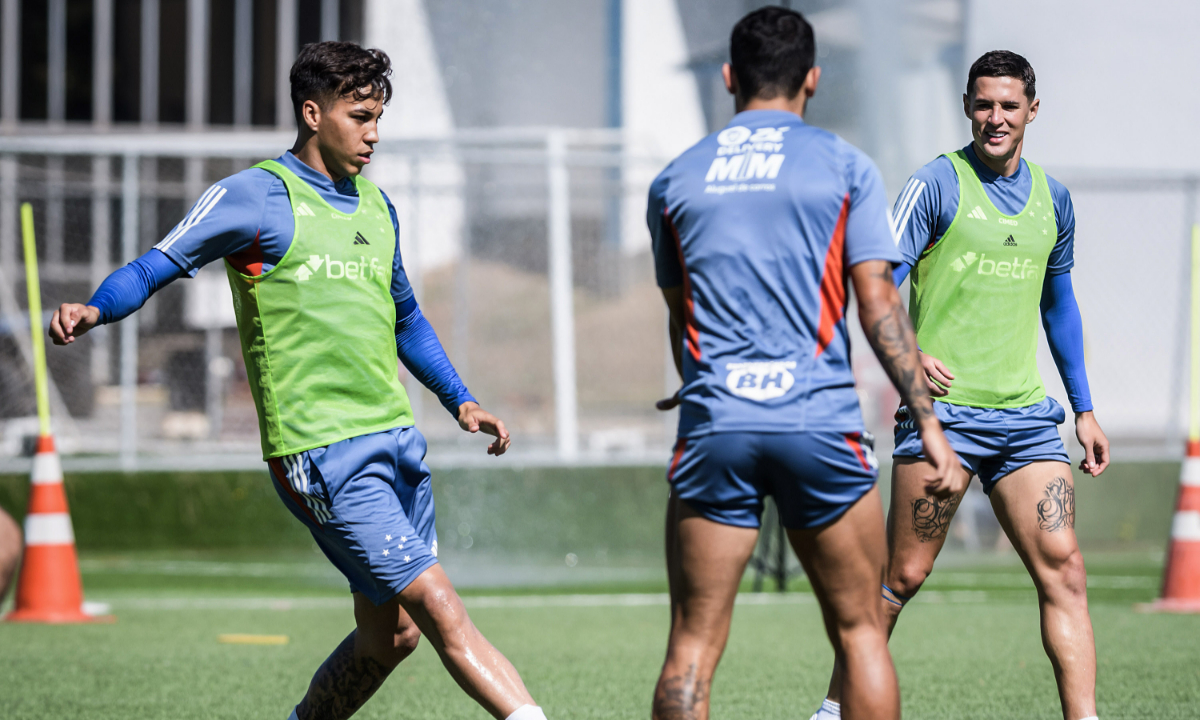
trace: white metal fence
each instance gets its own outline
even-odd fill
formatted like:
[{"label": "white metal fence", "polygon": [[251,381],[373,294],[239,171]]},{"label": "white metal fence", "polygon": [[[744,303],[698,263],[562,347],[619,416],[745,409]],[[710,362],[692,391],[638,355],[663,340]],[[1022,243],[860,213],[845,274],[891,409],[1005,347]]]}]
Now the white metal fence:
[{"label": "white metal fence", "polygon": [[[397,211],[403,260],[423,308],[473,393],[510,424],[520,462],[665,462],[676,419],[653,410],[653,401],[678,384],[666,352],[664,309],[654,282],[643,215],[648,182],[667,159],[632,155],[618,131],[528,129],[464,132],[445,138],[417,138],[380,143],[368,175],[388,193]],[[209,184],[289,147],[293,136],[282,133],[165,133],[0,137],[0,463],[13,468],[35,429],[17,209],[22,201],[34,203],[46,314],[63,301],[84,301],[111,270],[148,250],[174,225]],[[56,430],[75,463],[101,467],[252,466],[258,463],[257,426],[232,319],[229,292],[220,268],[209,268],[158,293],[133,319],[95,331],[74,347],[49,349]],[[1070,170],[1054,173],[1073,191],[1077,220],[1075,285],[1084,317],[1089,373],[1099,419],[1117,443],[1117,459],[1179,454],[1184,416],[1188,231],[1195,218],[1199,176]],[[851,311],[852,345],[866,420],[886,458],[897,397],[871,355]],[[431,461],[447,463],[483,459],[481,442],[460,432],[431,395],[406,378],[421,427],[431,442]],[[1048,389],[1066,405],[1066,399],[1044,346],[1040,360]]]}]

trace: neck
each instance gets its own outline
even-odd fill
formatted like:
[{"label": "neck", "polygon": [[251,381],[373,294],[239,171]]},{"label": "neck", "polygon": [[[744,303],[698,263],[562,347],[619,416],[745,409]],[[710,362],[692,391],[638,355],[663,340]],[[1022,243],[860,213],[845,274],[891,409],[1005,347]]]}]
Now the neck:
[{"label": "neck", "polygon": [[343,178],[328,167],[320,150],[317,134],[301,130],[291,151],[302,163],[331,179],[335,183]]},{"label": "neck", "polygon": [[792,113],[803,119],[808,97],[805,92],[801,91],[794,98],[790,99],[778,96],[770,99],[764,99],[756,97],[744,102],[739,99],[735,104],[737,112],[753,110],[779,110]]},{"label": "neck", "polygon": [[1023,139],[1014,146],[1013,151],[1008,155],[1001,157],[992,157],[981,151],[981,146],[977,140],[973,140],[973,148],[975,156],[987,167],[1003,177],[1012,177],[1019,169],[1023,143]]}]

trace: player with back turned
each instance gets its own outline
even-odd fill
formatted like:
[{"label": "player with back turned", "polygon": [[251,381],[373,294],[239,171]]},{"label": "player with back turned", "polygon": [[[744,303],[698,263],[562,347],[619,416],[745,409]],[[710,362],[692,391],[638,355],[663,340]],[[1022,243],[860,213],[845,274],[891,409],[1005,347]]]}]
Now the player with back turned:
[{"label": "player with back turned", "polygon": [[[1085,568],[1074,531],[1074,488],[1069,459],[1056,427],[1066,419],[1063,408],[1046,394],[1036,363],[1039,315],[1075,415],[1076,435],[1086,454],[1080,470],[1095,477],[1109,465],[1108,442],[1094,417],[1084,362],[1082,320],[1072,287],[1074,212],[1067,189],[1021,156],[1025,130],[1038,114],[1034,71],[1026,59],[1009,51],[992,51],[981,56],[970,69],[963,101],[974,139],[963,149],[937,158],[912,176],[892,210],[904,264],[896,272],[897,285],[911,272],[911,313],[923,354],[922,362],[936,410],[967,477],[977,474],[1002,526],[1036,585],[1041,615],[1041,635],[1056,678],[1064,720],[1095,720],[1096,649],[1087,604]],[[931,571],[962,494],[946,499],[929,496],[920,482],[930,466],[915,437],[911,408],[901,407],[898,418],[889,528],[889,560],[881,601],[890,628]],[[814,720],[838,718],[838,700],[846,700],[844,671],[836,666],[828,697]]]},{"label": "player with back turned", "polygon": [[464,430],[494,435],[488,453],[501,455],[511,442],[502,422],[479,407],[450,364],[433,329],[420,312],[401,262],[396,212],[383,192],[360,175],[378,141],[377,123],[391,95],[390,61],[383,52],[340,41],[306,45],[291,70],[291,94],[299,128],[294,149],[210,186],[178,226],[152,250],[107,278],[87,304],[63,304],[53,317],[50,333],[56,344],[69,344],[97,324],[116,322],[137,310],[153,292],[211,262],[223,260],[231,288],[248,376],[259,417],[262,447],[277,494],[349,581],[357,626],[319,668],[291,718],[302,720],[342,719],[353,715],[425,635],[462,689],[498,720],[545,720],[513,667],[474,626],[439,563],[430,472],[424,462],[425,440],[415,427],[407,395],[398,380],[397,355],[411,373],[436,394]]},{"label": "player with back turned", "polygon": [[920,366],[913,330],[892,280],[893,265],[901,262],[889,226],[883,183],[873,163],[860,151],[830,133],[805,124],[801,117],[819,82],[812,29],[799,13],[775,6],[751,12],[734,26],[724,79],[739,112],[722,132],[709,136],[674,160],[651,185],[647,218],[653,242],[657,278],[670,312],[672,345],[684,387],[661,407],[680,406],[679,440],[667,475],[672,488],[667,520],[667,551],[672,617],[667,655],[653,699],[655,719],[707,718],[714,673],[726,641],[739,582],[756,543],[765,495],[774,496],[789,538],[813,584],[836,655],[847,669],[845,713],[850,718],[899,718],[899,693],[877,597],[886,555],[884,521],[870,439],[865,434],[850,364],[846,318],[847,277],[855,288],[861,322],[872,347],[917,421],[926,453],[936,460],[923,479],[934,496],[956,494],[965,478],[933,412]]}]

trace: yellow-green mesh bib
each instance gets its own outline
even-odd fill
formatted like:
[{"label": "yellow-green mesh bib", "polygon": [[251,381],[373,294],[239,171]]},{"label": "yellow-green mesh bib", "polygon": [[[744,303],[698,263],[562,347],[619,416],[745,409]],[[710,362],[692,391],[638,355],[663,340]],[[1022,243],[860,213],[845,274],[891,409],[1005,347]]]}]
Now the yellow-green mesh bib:
[{"label": "yellow-green mesh bib", "polygon": [[1045,391],[1037,366],[1039,306],[1048,259],[1058,237],[1052,197],[1042,168],[1027,161],[1033,185],[1025,208],[1017,216],[1002,215],[990,201],[964,150],[948,156],[958,176],[959,200],[956,216],[941,239],[920,257],[911,275],[910,311],[922,351],[941,360],[955,377],[945,402],[976,407],[1009,408],[1030,406],[1044,399]]},{"label": "yellow-green mesh bib", "polygon": [[226,263],[248,377],[258,414],[264,459],[291,454],[357,436],[412,424],[413,419],[407,394],[399,381],[395,337],[395,308],[390,289],[396,241],[386,204],[378,187],[360,176],[355,180],[360,199],[356,212],[347,215],[329,206],[316,190],[276,161],[265,161],[254,166],[280,177],[289,193],[296,230],[289,249],[276,267],[260,276],[245,276]]}]

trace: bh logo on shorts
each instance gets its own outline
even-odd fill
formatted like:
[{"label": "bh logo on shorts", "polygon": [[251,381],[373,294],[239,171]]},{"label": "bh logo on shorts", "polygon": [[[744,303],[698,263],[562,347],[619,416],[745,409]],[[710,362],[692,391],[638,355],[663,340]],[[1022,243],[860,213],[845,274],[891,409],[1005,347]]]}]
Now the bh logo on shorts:
[{"label": "bh logo on shorts", "polygon": [[729,371],[726,380],[726,386],[734,395],[756,401],[764,401],[780,397],[786,394],[796,381],[790,370],[796,367],[796,363],[791,361],[767,361],[757,362],[728,363],[725,368]]}]

